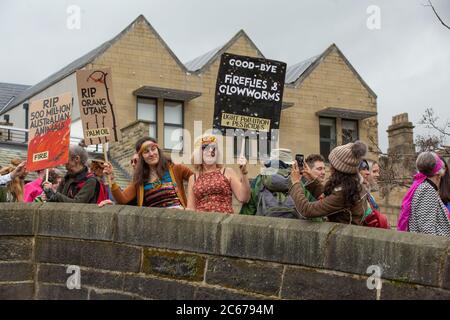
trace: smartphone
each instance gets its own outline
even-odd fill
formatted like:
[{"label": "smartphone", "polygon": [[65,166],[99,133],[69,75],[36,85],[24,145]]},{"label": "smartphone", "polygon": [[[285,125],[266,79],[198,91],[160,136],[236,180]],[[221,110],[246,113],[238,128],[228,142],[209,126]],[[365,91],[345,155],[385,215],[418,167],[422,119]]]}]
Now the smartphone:
[{"label": "smartphone", "polygon": [[302,171],[304,168],[304,155],[300,154],[297,154],[295,157],[296,161],[300,171]]}]

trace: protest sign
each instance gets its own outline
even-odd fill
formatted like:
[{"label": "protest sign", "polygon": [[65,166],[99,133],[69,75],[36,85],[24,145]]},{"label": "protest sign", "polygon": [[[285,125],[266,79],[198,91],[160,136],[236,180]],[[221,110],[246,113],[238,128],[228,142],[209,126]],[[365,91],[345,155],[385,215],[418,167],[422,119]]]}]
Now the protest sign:
[{"label": "protest sign", "polygon": [[101,68],[103,69],[77,70],[77,82],[80,113],[83,126],[84,140],[87,145],[102,144],[112,141],[118,141],[122,138],[114,110],[114,102],[112,88],[111,68]]},{"label": "protest sign", "polygon": [[67,163],[69,159],[70,131],[72,104],[72,93],[66,93],[58,96],[32,101],[30,105],[28,121],[29,125],[28,142],[27,171],[35,171],[55,167]]},{"label": "protest sign", "polygon": [[213,125],[214,129],[221,130],[224,135],[226,129],[237,129],[248,130],[254,132],[269,132],[273,129],[279,129],[286,68],[286,64],[278,61],[236,55],[224,53],[221,59],[216,88],[215,105]]}]

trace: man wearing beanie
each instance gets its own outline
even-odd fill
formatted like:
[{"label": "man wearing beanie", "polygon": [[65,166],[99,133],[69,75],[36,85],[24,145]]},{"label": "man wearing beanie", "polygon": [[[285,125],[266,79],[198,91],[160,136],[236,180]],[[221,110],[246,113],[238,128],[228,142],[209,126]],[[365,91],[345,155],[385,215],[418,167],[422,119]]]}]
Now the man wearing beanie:
[{"label": "man wearing beanie", "polygon": [[[323,189],[325,197],[321,200],[314,202],[310,202],[306,199],[302,185],[300,182],[303,172],[299,171],[298,167],[295,163],[291,175],[293,185],[289,192],[294,201],[297,210],[299,214],[307,218],[327,216],[329,221],[333,222],[349,224],[362,225],[363,218],[367,208],[367,195],[362,186],[360,177],[358,173],[359,164],[367,152],[367,147],[363,142],[358,141],[337,147],[330,152],[329,159],[331,170],[331,176]],[[305,164],[305,173],[311,169]]]}]

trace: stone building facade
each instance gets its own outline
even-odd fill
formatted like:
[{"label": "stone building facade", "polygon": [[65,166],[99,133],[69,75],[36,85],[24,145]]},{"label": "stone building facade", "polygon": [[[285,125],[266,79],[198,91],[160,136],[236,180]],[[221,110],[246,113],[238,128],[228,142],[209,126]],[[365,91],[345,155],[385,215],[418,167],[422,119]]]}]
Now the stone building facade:
[{"label": "stone building facade", "polygon": [[[76,96],[75,70],[84,68],[111,67],[116,108],[120,124],[125,134],[139,127],[138,133],[111,147],[111,157],[116,158],[123,167],[127,167],[136,137],[142,134],[154,136],[168,152],[182,139],[184,152],[190,152],[194,141],[194,121],[201,121],[204,131],[212,127],[216,81],[221,54],[225,52],[256,57],[265,57],[244,31],[240,31],[226,44],[187,63],[182,63],[144,17],[140,16],[118,35],[18,96],[2,114],[10,114],[12,123],[26,127],[27,106],[31,100],[70,91]],[[279,146],[302,154],[321,153],[325,155],[335,146],[359,138],[368,143],[374,157],[378,140],[377,107],[377,96],[356,71],[336,45],[332,44],[321,54],[288,67],[281,114]],[[77,107],[78,99],[74,96],[73,128],[81,128]],[[250,169],[250,176],[257,175],[260,163],[253,159],[253,164]],[[178,135],[173,131],[185,128],[191,137]]]}]

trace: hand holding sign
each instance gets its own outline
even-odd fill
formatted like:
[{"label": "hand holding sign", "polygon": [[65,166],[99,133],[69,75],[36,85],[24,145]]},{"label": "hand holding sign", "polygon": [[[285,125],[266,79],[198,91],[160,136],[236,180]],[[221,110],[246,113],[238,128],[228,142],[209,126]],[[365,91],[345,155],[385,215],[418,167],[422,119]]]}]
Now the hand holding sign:
[{"label": "hand holding sign", "polygon": [[15,177],[22,176],[26,174],[26,161],[24,161],[20,163],[11,174],[11,178],[14,179]]},{"label": "hand holding sign", "polygon": [[247,175],[248,174],[247,167],[247,163],[248,163],[246,158],[245,157],[241,155],[238,160],[237,162],[239,166],[240,170],[243,175]]},{"label": "hand holding sign", "polygon": [[47,181],[45,182],[44,182],[42,186],[44,191],[47,190],[53,189],[51,188],[53,187],[52,183],[51,183]]},{"label": "hand holding sign", "polygon": [[106,176],[110,178],[112,184],[114,181],[114,175],[113,166],[108,162],[104,162],[104,165],[103,172]]}]

